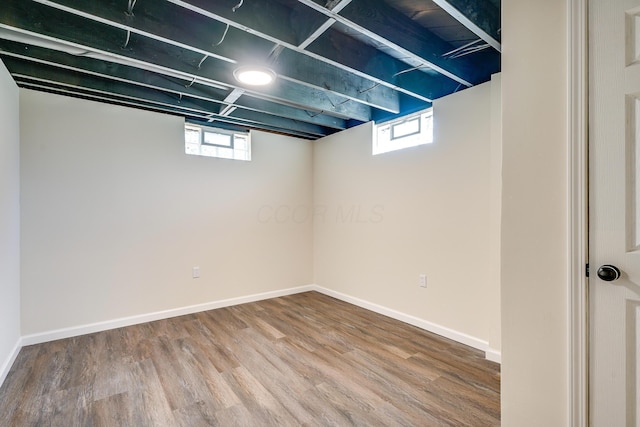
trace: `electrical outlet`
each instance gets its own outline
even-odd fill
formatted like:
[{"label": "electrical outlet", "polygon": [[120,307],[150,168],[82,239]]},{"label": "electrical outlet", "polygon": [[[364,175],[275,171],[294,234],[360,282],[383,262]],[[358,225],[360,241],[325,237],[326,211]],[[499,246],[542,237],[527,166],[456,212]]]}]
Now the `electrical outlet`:
[{"label": "electrical outlet", "polygon": [[426,274],[420,274],[419,277],[419,286],[425,288],[426,288],[427,284]]},{"label": "electrical outlet", "polygon": [[192,268],[192,277],[195,278],[199,278],[200,276],[200,267],[196,266]]}]

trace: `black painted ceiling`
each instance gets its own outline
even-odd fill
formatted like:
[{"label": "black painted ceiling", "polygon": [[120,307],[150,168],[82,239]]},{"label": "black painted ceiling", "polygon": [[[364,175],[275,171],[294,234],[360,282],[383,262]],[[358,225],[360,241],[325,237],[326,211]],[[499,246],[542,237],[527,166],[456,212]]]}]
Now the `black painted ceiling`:
[{"label": "black painted ceiling", "polygon": [[[500,68],[500,0],[2,0],[0,7],[0,57],[20,87],[181,115],[188,121],[233,129],[259,129],[312,139],[316,139],[370,120],[380,121],[428,108],[435,99],[489,80]],[[244,86],[233,78],[233,71],[243,64],[267,64],[279,75],[273,84],[262,88]]]}]

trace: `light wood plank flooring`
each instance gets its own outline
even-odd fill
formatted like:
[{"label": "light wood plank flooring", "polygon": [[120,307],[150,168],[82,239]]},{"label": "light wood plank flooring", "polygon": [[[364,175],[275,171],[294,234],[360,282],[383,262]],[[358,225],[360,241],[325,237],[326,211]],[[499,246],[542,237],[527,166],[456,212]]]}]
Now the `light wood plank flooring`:
[{"label": "light wood plank flooring", "polygon": [[299,294],[137,325],[23,348],[0,391],[0,426],[190,426],[474,426],[500,426],[499,365],[485,360],[481,352],[397,321],[315,292]]}]

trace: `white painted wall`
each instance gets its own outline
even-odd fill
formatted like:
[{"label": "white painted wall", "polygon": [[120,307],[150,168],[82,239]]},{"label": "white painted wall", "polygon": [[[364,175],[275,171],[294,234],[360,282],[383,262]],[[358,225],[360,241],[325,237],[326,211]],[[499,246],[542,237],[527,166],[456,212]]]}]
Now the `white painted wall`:
[{"label": "white painted wall", "polygon": [[[183,122],[181,118],[25,90],[20,91],[22,206],[22,333],[26,335],[293,287],[312,283],[312,225],[310,221],[274,221],[268,214],[273,207],[312,205],[312,143],[259,132],[252,135],[253,162],[243,162],[184,155]],[[192,279],[192,266],[200,266],[202,278]]]},{"label": "white painted wall", "polygon": [[[260,133],[253,142],[257,161],[260,151],[264,160],[241,166],[223,161],[181,157],[181,121],[175,118],[24,91],[21,97],[23,144],[23,334],[311,282],[310,226],[301,209],[311,205],[311,179],[301,171],[312,163],[309,144]],[[503,69],[502,77],[503,149],[501,252],[503,426],[567,425],[567,359],[566,160],[566,2],[506,0],[502,1]],[[469,277],[473,286],[462,283],[463,294],[443,286],[442,265],[432,243],[444,240],[445,230],[433,229],[423,218],[441,218],[440,204],[432,201],[439,184],[465,188],[463,175],[449,174],[433,157],[448,155],[438,144],[391,155],[384,160],[367,157],[368,126],[362,126],[316,144],[315,155],[317,204],[315,276],[318,283],[394,308],[488,338],[494,348],[495,323],[488,315],[474,325],[456,317],[444,302],[452,299],[460,309],[475,311],[482,301],[468,302],[492,273],[486,271],[470,277],[467,271],[454,271],[456,281]],[[10,352],[18,336],[18,227],[17,162],[17,142],[15,86],[0,66],[0,221],[3,270],[0,274],[0,363]],[[484,221],[473,216],[461,218],[454,208],[450,220],[461,225],[443,251],[456,254],[456,265],[473,271],[484,252],[469,260],[468,244],[483,237],[467,230],[466,219]],[[457,209],[480,203],[473,195],[457,200],[442,194]],[[419,272],[427,272],[430,286],[423,291],[415,283]],[[192,265],[201,265],[203,279],[189,279]],[[231,259],[237,248],[248,250],[248,260]],[[495,164],[495,150],[488,158],[479,154],[480,164]],[[460,170],[479,164],[466,158],[457,166]],[[470,117],[486,115],[486,103]],[[288,222],[287,211],[302,215]],[[403,251],[405,242],[417,250]]]},{"label": "white painted wall", "polygon": [[502,425],[507,427],[568,426],[568,368],[567,297],[569,288],[567,250],[567,150],[567,3],[555,0],[527,1],[504,0],[502,4],[503,197],[502,226]]},{"label": "white painted wall", "polygon": [[20,337],[20,179],[19,90],[0,60],[0,384],[2,384],[18,345]]},{"label": "white painted wall", "polygon": [[[490,263],[499,263],[498,248],[491,245],[492,210],[499,209],[499,199],[495,199],[491,169],[493,160],[491,136],[492,87],[499,92],[499,86],[487,83],[435,101],[434,109],[435,119],[434,143],[375,156],[371,155],[372,124],[366,124],[320,140],[314,145],[315,241],[315,282],[320,286],[410,315],[478,339],[499,346],[500,326],[498,268]],[[427,289],[418,287],[419,273],[427,274]]]}]

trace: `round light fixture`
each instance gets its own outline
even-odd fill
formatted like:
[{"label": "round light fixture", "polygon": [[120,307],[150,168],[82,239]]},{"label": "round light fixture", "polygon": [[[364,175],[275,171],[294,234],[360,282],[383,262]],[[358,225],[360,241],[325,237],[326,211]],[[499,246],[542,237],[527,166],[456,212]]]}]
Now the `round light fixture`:
[{"label": "round light fixture", "polygon": [[245,66],[237,69],[233,73],[235,78],[240,82],[248,85],[259,86],[267,85],[274,81],[276,77],[276,73],[272,70],[266,67],[261,67]]}]

